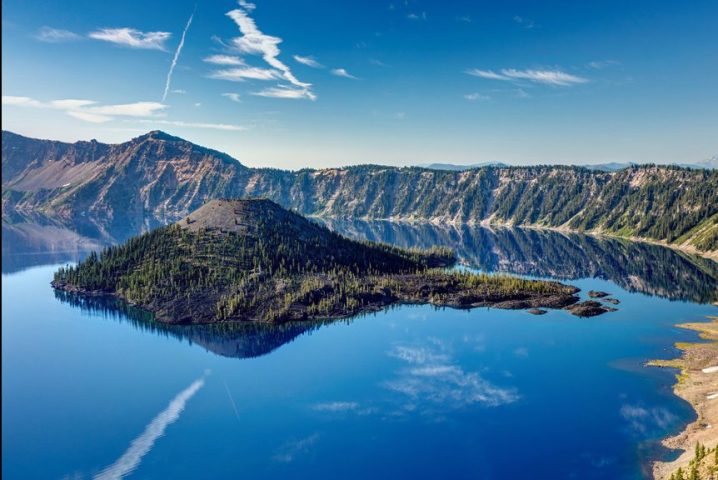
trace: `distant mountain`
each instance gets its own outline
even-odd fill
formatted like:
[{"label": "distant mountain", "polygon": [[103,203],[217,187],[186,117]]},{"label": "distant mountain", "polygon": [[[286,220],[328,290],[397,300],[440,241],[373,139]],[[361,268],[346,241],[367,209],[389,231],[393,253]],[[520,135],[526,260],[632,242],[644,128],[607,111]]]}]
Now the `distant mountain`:
[{"label": "distant mountain", "polygon": [[265,197],[305,215],[340,218],[382,219],[418,222],[525,225],[635,237],[679,245],[692,250],[718,252],[718,171],[653,165],[632,166],[612,173],[571,166],[483,167],[465,171],[367,165],[331,169],[290,171],[248,168],[227,155],[160,132],[151,132],[122,144],[108,145],[95,142],[78,142],[73,144],[28,138],[4,131],[2,135],[2,217],[43,214],[68,223],[96,223],[108,231],[146,228],[176,221],[213,198]]},{"label": "distant mountain", "polygon": [[[586,168],[602,171],[617,171],[633,167],[639,166],[639,164],[631,162],[629,163],[624,163],[612,162],[610,163],[585,165]],[[702,161],[694,163],[676,163],[671,165],[685,168],[700,169],[718,169],[718,155],[712,157]]]},{"label": "distant mountain", "polygon": [[599,171],[612,172],[622,170],[628,168],[637,166],[637,163],[624,163],[610,162],[612,163],[594,164],[584,165],[586,168]]},{"label": "distant mountain", "polygon": [[508,165],[500,162],[482,162],[484,163],[479,163],[464,165],[459,164],[441,163],[422,164],[418,165],[419,167],[434,170],[462,171],[486,167],[492,167],[503,168],[508,167]]},{"label": "distant mountain", "polygon": [[699,168],[718,169],[718,155],[715,155],[711,157],[702,161],[696,163],[694,167]]}]

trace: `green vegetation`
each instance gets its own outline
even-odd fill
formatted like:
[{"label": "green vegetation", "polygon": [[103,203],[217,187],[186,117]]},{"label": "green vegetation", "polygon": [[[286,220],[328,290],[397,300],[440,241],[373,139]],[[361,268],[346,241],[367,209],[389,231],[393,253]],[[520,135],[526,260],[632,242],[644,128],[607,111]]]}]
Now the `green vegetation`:
[{"label": "green vegetation", "polygon": [[436,270],[454,263],[454,254],[447,249],[409,250],[376,243],[352,241],[315,224],[268,201],[248,200],[244,201],[213,201],[183,221],[131,239],[123,245],[108,248],[98,255],[94,253],[74,267],[62,268],[56,272],[53,285],[64,290],[86,293],[115,295],[154,312],[159,320],[172,323],[205,323],[246,320],[272,322],[346,316],[398,302],[417,302],[464,307],[514,301],[508,307],[565,306],[576,301],[574,288],[555,283]]},{"label": "green vegetation", "polygon": [[699,442],[696,443],[694,456],[690,461],[686,469],[679,468],[670,475],[669,480],[706,480],[715,478],[718,471],[718,447],[711,449],[707,448]]},{"label": "green vegetation", "polygon": [[[478,223],[485,221],[598,232],[625,237],[639,237],[714,252],[718,249],[718,170],[702,170],[669,166],[641,165],[610,173],[572,166],[486,167],[464,171],[430,170],[422,168],[364,165],[338,169],[289,171],[248,168],[222,154],[156,131],[115,146],[86,142],[74,144],[37,140],[3,132],[3,216],[16,212],[44,212],[67,221],[90,220],[116,228],[131,226],[139,228],[148,220],[163,222],[180,218],[206,200],[223,197],[240,198],[262,196],[307,215],[338,218],[405,219],[437,222]],[[59,159],[71,166],[72,177],[58,179],[54,169]]]}]

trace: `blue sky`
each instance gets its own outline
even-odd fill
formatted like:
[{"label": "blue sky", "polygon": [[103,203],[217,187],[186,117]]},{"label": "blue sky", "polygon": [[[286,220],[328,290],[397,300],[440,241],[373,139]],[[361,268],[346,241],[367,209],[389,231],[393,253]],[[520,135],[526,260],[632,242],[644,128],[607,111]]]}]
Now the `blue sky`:
[{"label": "blue sky", "polygon": [[246,165],[287,168],[322,167],[362,163],[409,165],[435,162],[468,163],[497,161],[515,164],[566,163],[582,164],[615,161],[657,162],[697,162],[718,153],[718,3],[714,1],[479,1],[471,2],[369,1],[362,2],[257,0],[253,1],[127,1],[121,2],[4,0],[2,4],[2,128],[31,136],[72,141],[80,139],[120,142],[152,129],[160,129],[235,156]]}]

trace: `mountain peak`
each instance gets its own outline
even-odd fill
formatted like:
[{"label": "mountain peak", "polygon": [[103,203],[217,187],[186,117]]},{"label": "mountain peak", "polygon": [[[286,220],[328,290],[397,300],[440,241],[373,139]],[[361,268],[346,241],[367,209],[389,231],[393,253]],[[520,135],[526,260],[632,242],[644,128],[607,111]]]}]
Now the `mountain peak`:
[{"label": "mountain peak", "polygon": [[139,141],[153,140],[170,141],[174,141],[185,142],[187,141],[179,137],[173,136],[163,131],[159,130],[152,130],[147,133],[137,137],[132,140],[136,142]]},{"label": "mountain peak", "polygon": [[315,224],[296,214],[283,208],[271,200],[263,198],[249,198],[247,199],[214,199],[207,202],[178,223],[183,228],[194,231],[202,229],[215,230],[226,232],[247,232],[248,227],[254,227],[260,224],[282,224],[298,230],[316,228]]}]

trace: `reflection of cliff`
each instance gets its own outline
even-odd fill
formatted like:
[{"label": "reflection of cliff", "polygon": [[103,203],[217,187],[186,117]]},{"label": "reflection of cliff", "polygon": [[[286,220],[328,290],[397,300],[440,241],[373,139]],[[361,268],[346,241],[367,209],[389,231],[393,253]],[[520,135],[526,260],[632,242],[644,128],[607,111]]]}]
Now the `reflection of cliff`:
[{"label": "reflection of cliff", "polygon": [[623,240],[531,229],[494,229],[466,226],[439,226],[428,224],[403,224],[387,222],[326,221],[330,228],[346,235],[405,246],[429,247],[439,244],[453,248],[465,263],[483,270],[561,279],[600,278],[610,280],[626,289],[668,298],[707,303],[718,301],[718,264],[708,259],[697,257],[660,246]]},{"label": "reflection of cliff", "polygon": [[237,358],[248,358],[262,356],[293,340],[302,334],[319,328],[323,324],[306,322],[298,323],[289,323],[280,325],[254,324],[239,325],[235,324],[221,324],[194,326],[187,325],[173,326],[153,321],[152,314],[110,297],[92,297],[80,296],[55,289],[55,297],[62,302],[93,314],[119,321],[126,321],[138,329],[187,341],[191,344],[197,344],[209,351],[221,356]]},{"label": "reflection of cliff", "polygon": [[[65,225],[57,219],[42,216],[24,217],[13,215],[2,218],[2,273],[11,273],[35,266],[42,265],[76,262],[92,250],[100,250],[105,247],[122,241],[141,232],[124,229],[117,229],[111,232],[91,222],[74,224],[70,226]],[[148,224],[145,229],[152,228]]]}]

